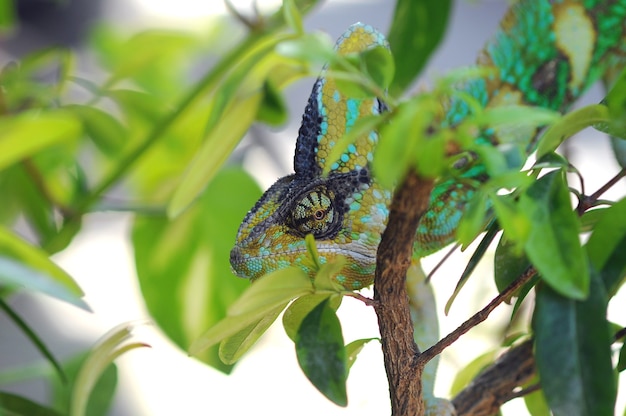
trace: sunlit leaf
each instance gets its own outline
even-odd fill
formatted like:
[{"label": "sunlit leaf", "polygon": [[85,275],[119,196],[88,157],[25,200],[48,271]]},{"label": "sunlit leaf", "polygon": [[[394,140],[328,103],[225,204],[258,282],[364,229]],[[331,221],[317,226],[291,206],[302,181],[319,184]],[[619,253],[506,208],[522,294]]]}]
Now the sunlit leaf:
[{"label": "sunlit leaf", "polygon": [[282,9],[286,24],[294,31],[299,34],[302,34],[304,30],[303,28],[302,17],[296,5],[294,0],[283,0]]},{"label": "sunlit leaf", "polygon": [[232,105],[226,112],[224,116],[206,138],[203,144],[197,153],[174,194],[167,208],[169,217],[174,218],[192,203],[205,189],[253,122],[257,113],[257,110],[262,98],[261,93],[256,93]]},{"label": "sunlit leaf", "polygon": [[295,342],[297,332],[304,318],[318,305],[327,299],[330,299],[329,304],[332,309],[337,310],[341,302],[342,296],[335,296],[325,293],[314,293],[300,297],[290,304],[283,315],[283,326],[290,339]]},{"label": "sunlit leaf", "polygon": [[296,352],[299,364],[306,376],[320,392],[337,405],[346,406],[347,402],[346,382],[347,374],[347,358],[340,323],[334,311],[329,305],[329,301],[325,300],[319,304],[304,318],[296,335]]},{"label": "sunlit leaf", "polygon": [[101,377],[109,365],[119,356],[132,349],[143,347],[149,347],[149,345],[141,342],[130,342],[133,336],[132,332],[143,323],[125,323],[119,325],[112,329],[99,340],[89,353],[82,364],[76,376],[73,386],[70,404],[69,416],[82,416],[86,414],[89,398],[97,382]]},{"label": "sunlit leaf", "polygon": [[[551,416],[552,414],[548,405],[544,394],[542,389],[538,390],[524,396],[523,398],[526,406],[531,416]],[[526,386],[535,384],[539,382],[539,379],[536,375]]]},{"label": "sunlit leaf", "polygon": [[537,158],[539,159],[546,154],[555,150],[562,142],[583,129],[598,123],[606,123],[610,121],[608,109],[605,105],[597,104],[583,107],[569,112],[556,122],[549,127],[540,139],[537,150]]},{"label": "sunlit leaf", "polygon": [[545,281],[554,289],[565,296],[577,299],[583,299],[589,293],[589,277],[587,257],[581,247],[578,234],[580,227],[578,218],[572,209],[567,184],[561,171],[554,171],[537,180],[520,198],[519,207],[528,217],[532,223],[525,246],[525,251],[530,261],[537,269]]},{"label": "sunlit leaf", "polygon": [[347,359],[347,370],[349,371],[355,362],[358,355],[362,350],[367,343],[374,340],[379,340],[379,338],[366,338],[364,339],[358,339],[351,342],[345,346],[346,355]]},{"label": "sunlit leaf", "polygon": [[313,286],[308,276],[302,269],[293,267],[277,270],[258,279],[228,308],[228,315],[242,315],[257,310],[261,310],[272,309],[291,300],[304,295],[313,293]]},{"label": "sunlit leaf", "polygon": [[396,4],[393,18],[388,38],[395,62],[396,74],[390,92],[394,95],[398,95],[408,87],[419,73],[442,38],[446,28],[451,5],[450,0],[429,0],[425,1],[399,0]]},{"label": "sunlit leaf", "polygon": [[[261,195],[261,190],[251,177],[240,168],[222,170],[209,185],[204,193],[193,206],[175,219],[170,221],[164,216],[145,215],[137,217],[133,226],[132,239],[140,287],[150,315],[169,338],[183,350],[187,350],[190,344],[209,328],[225,317],[227,309],[250,285],[249,281],[232,276],[229,261],[229,254],[236,237],[237,230],[245,214]],[[196,355],[199,359],[221,371],[229,371],[230,367],[224,365],[218,356],[218,350],[217,346]]]},{"label": "sunlit leaf", "polygon": [[455,396],[464,388],[471,383],[472,380],[485,368],[494,362],[498,350],[490,350],[476,357],[468,364],[465,367],[458,371],[454,379],[450,388],[450,395]]},{"label": "sunlit leaf", "polygon": [[488,204],[488,197],[482,192],[478,190],[466,205],[457,229],[456,234],[457,241],[462,245],[462,249],[466,249],[478,236],[484,229],[487,222]]},{"label": "sunlit leaf", "polygon": [[83,294],[82,290],[68,274],[50,260],[44,252],[26,242],[4,228],[0,227],[0,282],[4,285],[15,288],[21,288],[43,293],[74,305],[86,310],[90,309],[81,298]]},{"label": "sunlit leaf", "polygon": [[53,111],[42,113],[28,111],[13,117],[0,118],[0,171],[5,168],[50,146],[63,141],[75,140],[80,136],[81,128],[80,122],[67,111]]},{"label": "sunlit leaf", "polygon": [[548,286],[542,286],[537,292],[536,305],[532,323],[535,336],[535,357],[541,380],[541,385],[551,409],[556,414],[571,414],[601,416],[613,416],[616,394],[616,381],[614,377],[611,359],[611,337],[606,317],[607,299],[605,291],[599,277],[593,276],[588,297],[584,300],[575,300],[561,295]]},{"label": "sunlit leaf", "polygon": [[389,49],[383,46],[376,45],[375,47],[364,50],[361,54],[361,58],[366,72],[380,89],[383,90],[387,89],[390,85],[394,77],[395,67],[393,57]]},{"label": "sunlit leaf", "polygon": [[626,198],[616,203],[609,208],[605,210],[602,216],[594,228],[592,233],[585,247],[590,261],[594,267],[600,274],[609,296],[615,294],[626,274],[626,259],[624,255],[626,248]]},{"label": "sunlit leaf", "polygon": [[[117,366],[114,364],[108,365],[96,383],[88,399],[86,414],[90,416],[105,416],[109,414],[115,394],[118,378]],[[62,414],[67,415],[69,411],[70,403],[72,399],[72,392],[76,382],[76,378],[87,357],[87,353],[82,353],[64,362],[63,365],[68,376],[69,383],[62,383],[56,379],[51,379],[52,395],[52,405]]]},{"label": "sunlit leaf", "polygon": [[284,308],[284,305],[281,305],[264,315],[261,319],[234,335],[222,340],[219,349],[219,355],[221,360],[226,364],[234,364],[248,351],[273,323]]},{"label": "sunlit leaf", "polygon": [[86,134],[91,138],[101,151],[110,156],[117,154],[128,140],[128,133],[122,124],[114,117],[110,114],[94,106],[78,105],[72,105],[65,108],[70,110],[80,118],[83,123]]}]

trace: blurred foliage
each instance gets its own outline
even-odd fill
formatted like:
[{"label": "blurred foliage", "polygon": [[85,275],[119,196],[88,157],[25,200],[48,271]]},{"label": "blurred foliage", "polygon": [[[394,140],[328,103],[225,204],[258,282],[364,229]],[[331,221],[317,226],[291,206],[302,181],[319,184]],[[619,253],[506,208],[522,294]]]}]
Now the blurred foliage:
[{"label": "blurred foliage", "polygon": [[[77,283],[49,257],[67,247],[79,232],[84,217],[93,212],[113,210],[133,213],[132,242],[142,296],[154,321],[177,346],[225,373],[246,352],[284,310],[283,326],[293,342],[301,370],[324,395],[339,405],[347,405],[345,382],[355,358],[370,338],[345,343],[336,312],[343,296],[355,296],[332,283],[341,263],[322,264],[310,239],[309,253],[316,272],[313,282],[300,269],[286,269],[270,274],[251,286],[231,275],[228,257],[240,221],[262,192],[243,167],[227,160],[253,123],[280,125],[289,117],[282,91],[293,81],[316,74],[321,63],[328,62],[342,92],[362,96],[385,96],[390,112],[357,121],[352,131],[336,144],[330,157],[336,157],[360,134],[378,128],[384,138],[376,151],[373,167],[377,180],[391,188],[413,167],[426,176],[458,176],[446,151],[450,143],[479,158],[490,179],[481,185],[459,225],[458,242],[465,248],[482,234],[483,238],[448,303],[447,311],[492,242],[500,235],[495,261],[495,284],[501,291],[532,265],[540,274],[518,292],[514,312],[529,292],[538,294],[532,323],[527,323],[526,337],[534,336],[542,391],[527,397],[529,411],[541,414],[547,402],[557,414],[573,407],[587,410],[579,414],[610,414],[617,387],[613,373],[625,369],[626,347],[615,353],[613,336],[605,316],[608,303],[623,285],[626,274],[626,201],[591,200],[580,192],[580,207],[572,211],[566,172],[576,172],[566,159],[553,152],[580,129],[591,126],[614,135],[613,144],[618,162],[624,167],[623,134],[626,76],[617,77],[605,101],[570,112],[564,116],[546,110],[514,106],[478,110],[459,126],[431,129],[457,84],[489,75],[476,68],[462,69],[440,79],[432,91],[406,98],[401,95],[414,80],[445,32],[451,2],[398,0],[389,35],[391,52],[379,47],[348,58],[336,54],[327,36],[303,31],[302,18],[318,2],[314,0],[284,0],[282,8],[272,14],[250,18],[232,13],[247,32],[232,37],[233,28],[217,24],[209,35],[170,30],[148,30],[128,35],[104,26],[93,29],[88,48],[98,62],[98,75],[87,79],[77,68],[72,51],[44,49],[0,69],[0,296],[2,309],[57,371],[51,375],[55,400],[49,407],[0,391],[0,411],[12,414],[104,414],[116,385],[115,358],[130,349],[146,345],[130,339],[133,324],[112,330],[82,359],[60,364],[44,342],[10,306],[11,296],[21,291],[38,292],[88,310]],[[497,147],[474,143],[474,132],[485,127],[533,129],[550,125],[538,142],[537,162],[525,171],[526,147],[513,142]],[[455,377],[455,393],[497,357],[494,350],[477,357]],[[12,1],[0,0],[0,32],[16,24]],[[590,232],[588,243],[580,245],[580,231]],[[475,107],[471,97],[456,97]],[[217,40],[228,38],[226,47]]]}]

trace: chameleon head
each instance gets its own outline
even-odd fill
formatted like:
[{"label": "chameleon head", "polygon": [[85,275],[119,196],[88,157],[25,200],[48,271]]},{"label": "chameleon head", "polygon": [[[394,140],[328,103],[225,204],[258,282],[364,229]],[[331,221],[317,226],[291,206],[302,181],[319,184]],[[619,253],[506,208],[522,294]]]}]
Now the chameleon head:
[{"label": "chameleon head", "polygon": [[372,283],[374,273],[376,251],[388,214],[385,198],[389,194],[377,188],[366,169],[345,173],[332,173],[328,176],[311,179],[300,178],[296,175],[287,176],[279,180],[268,190],[247,215],[239,229],[236,245],[231,251],[230,260],[234,272],[241,277],[255,279],[267,273],[292,265],[300,267],[312,275],[311,261],[308,257],[305,241],[306,234],[312,234],[315,239],[321,262],[330,261],[338,256],[346,256],[346,265],[334,279],[348,290],[363,288]]},{"label": "chameleon head", "polygon": [[[361,135],[334,161],[329,159],[331,149],[344,134],[348,132],[360,117],[379,114],[386,109],[384,103],[375,97],[361,98],[344,96],[337,87],[335,80],[327,77],[325,70],[315,83],[304,113],[297,140],[294,161],[295,174],[280,179],[268,190],[247,215],[240,227],[235,247],[231,252],[230,260],[234,271],[239,276],[254,279],[272,271],[291,266],[299,266],[312,276],[313,272],[304,240],[307,234],[313,234],[321,262],[327,262],[338,256],[347,256],[346,265],[335,278],[347,290],[364,288],[373,282],[376,250],[387,221],[390,192],[383,190],[372,180],[369,169],[378,135],[375,131]],[[384,37],[370,26],[355,23],[338,41],[336,47],[340,54],[360,52],[375,46],[388,47]],[[327,166],[330,172],[327,176],[322,173]]]}]

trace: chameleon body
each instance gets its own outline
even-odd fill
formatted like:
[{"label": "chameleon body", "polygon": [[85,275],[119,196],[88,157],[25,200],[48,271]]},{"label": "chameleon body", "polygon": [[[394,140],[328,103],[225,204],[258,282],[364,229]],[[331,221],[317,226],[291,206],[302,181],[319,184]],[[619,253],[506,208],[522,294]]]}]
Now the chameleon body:
[{"label": "chameleon body", "polygon": [[[358,138],[337,161],[327,159],[329,150],[360,116],[385,111],[385,104],[378,99],[359,99],[342,96],[333,81],[322,74],[315,83],[304,114],[296,145],[295,173],[280,179],[269,189],[246,216],[240,228],[235,246],[231,252],[231,265],[237,275],[253,279],[280,268],[297,264],[310,273],[304,237],[313,233],[321,261],[328,261],[341,254],[349,259],[335,279],[349,291],[370,285],[373,280],[377,247],[386,225],[392,189],[382,189],[371,174],[370,165],[378,138],[375,130]],[[492,69],[489,75],[469,81],[459,87],[482,106],[528,105],[563,110],[608,69],[622,66],[626,59],[626,0],[553,0],[521,0],[512,7],[501,23],[501,27],[479,56],[477,65]],[[465,206],[487,175],[479,163],[462,172],[453,179],[442,179],[432,193],[429,207],[418,226],[414,252],[417,257],[429,254],[452,242]],[[376,45],[387,46],[384,37],[370,26],[355,24],[338,41],[336,47],[340,54],[357,52]],[[510,130],[486,128],[476,134],[477,143],[489,145],[513,141],[524,143],[529,149],[537,131],[533,129]],[[443,127],[453,127],[472,114],[471,109],[464,100],[452,98],[444,106]],[[322,169],[329,165],[331,173],[322,177]]]}]

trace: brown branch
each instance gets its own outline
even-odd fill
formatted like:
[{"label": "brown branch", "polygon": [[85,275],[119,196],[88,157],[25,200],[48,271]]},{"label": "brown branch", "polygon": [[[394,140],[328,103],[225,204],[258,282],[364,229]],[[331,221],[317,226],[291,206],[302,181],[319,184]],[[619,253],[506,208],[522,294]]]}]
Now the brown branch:
[{"label": "brown branch", "polygon": [[[535,365],[533,353],[533,343],[531,339],[504,353],[493,365],[489,367],[478,376],[464,389],[452,401],[458,414],[466,416],[486,416],[496,414],[502,404],[520,395],[522,392],[514,392],[516,388],[529,382],[535,374]],[[529,389],[524,392],[529,393],[535,390]]]},{"label": "brown branch", "polygon": [[491,312],[504,301],[509,298],[536,274],[536,270],[530,267],[499,294],[487,305],[481,310],[471,317],[449,334],[434,345],[422,353],[419,358],[420,361],[424,361],[424,365],[433,358],[454,342],[461,336],[480,323],[487,319]]},{"label": "brown branch", "polygon": [[413,246],[417,225],[420,218],[427,209],[431,191],[434,185],[433,180],[421,178],[412,170],[394,194],[390,209],[389,220],[378,248],[374,287],[374,300],[379,303],[375,306],[378,320],[385,366],[389,384],[392,409],[392,415],[397,416],[406,415],[415,416],[424,414],[421,379],[423,367],[418,361],[419,351],[413,337],[413,329],[409,309],[408,298],[405,287],[406,273],[411,261]]}]

